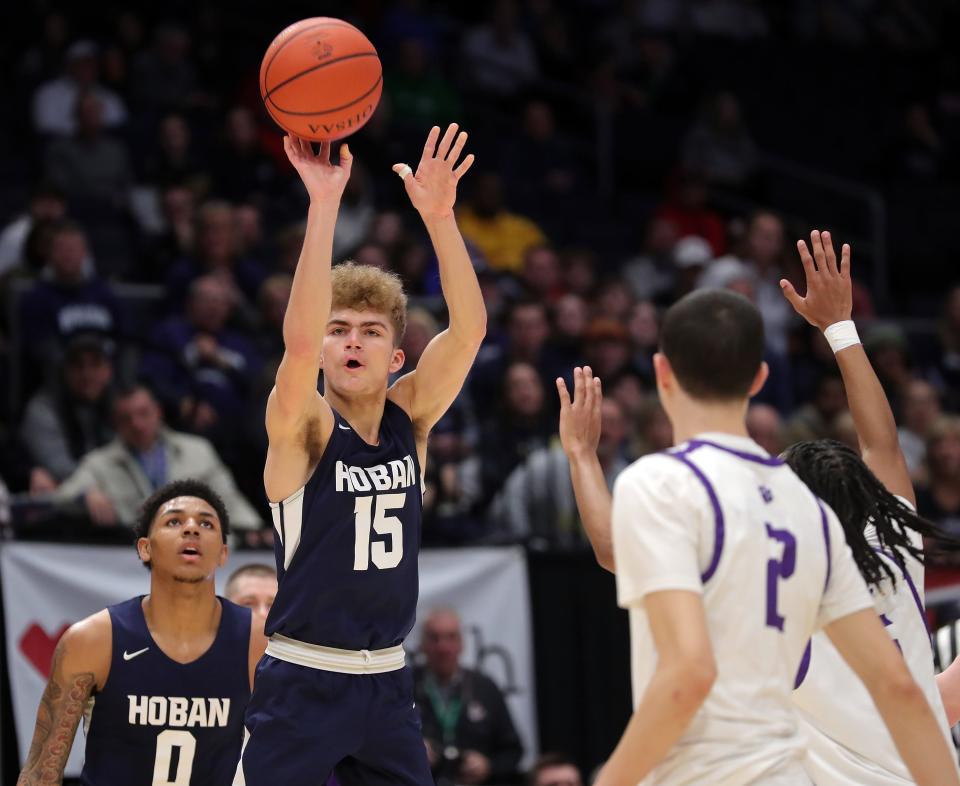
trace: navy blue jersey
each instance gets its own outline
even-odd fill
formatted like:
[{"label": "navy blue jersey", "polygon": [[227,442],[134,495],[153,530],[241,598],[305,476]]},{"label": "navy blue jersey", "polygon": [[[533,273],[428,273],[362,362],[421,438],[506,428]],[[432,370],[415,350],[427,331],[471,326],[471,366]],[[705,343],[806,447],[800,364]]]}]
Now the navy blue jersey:
[{"label": "navy blue jersey", "polygon": [[95,695],[87,729],[86,754],[80,782],[85,786],[229,786],[234,779],[243,740],[243,717],[250,694],[248,656],[251,626],[251,611],[221,599],[222,615],[215,641],[206,652],[190,664],[177,663],[162,652],[149,633],[143,613],[141,596],[107,608],[112,622],[112,660],[106,685]]},{"label": "navy blue jersey", "polygon": [[338,412],[323,456],[305,486],[280,503],[272,503],[279,588],[266,624],[267,635],[276,633],[307,643],[352,650],[385,648],[401,643],[413,625],[418,594],[418,552],[421,534],[422,502],[421,476],[412,423],[401,407],[388,400],[385,406],[376,447],[363,441]]}]

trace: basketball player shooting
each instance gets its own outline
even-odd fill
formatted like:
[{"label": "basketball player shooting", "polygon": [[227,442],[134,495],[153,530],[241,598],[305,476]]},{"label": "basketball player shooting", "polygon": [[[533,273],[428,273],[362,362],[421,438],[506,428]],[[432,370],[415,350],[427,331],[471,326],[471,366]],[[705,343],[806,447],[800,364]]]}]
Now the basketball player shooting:
[{"label": "basketball player shooting", "polygon": [[[283,326],[285,351],[265,413],[269,442],[264,478],[275,527],[279,589],[265,627],[270,642],[259,668],[245,724],[249,733],[236,783],[251,786],[322,783],[334,768],[341,784],[432,784],[432,778],[401,644],[413,625],[418,591],[417,557],[422,517],[421,475],[429,431],[457,396],[485,335],[486,315],[481,291],[453,214],[458,181],[474,162],[471,154],[460,160],[468,136],[451,123],[442,136],[438,127],[431,129],[416,171],[401,163],[393,167],[422,218],[439,261],[442,290],[450,316],[449,327],[431,341],[415,369],[388,387],[388,375],[403,368],[402,338],[406,319],[406,300],[398,277],[374,268],[347,263],[331,269],[334,225],[353,159],[346,145],[340,147],[340,164],[331,163],[331,144],[323,143],[316,154],[308,141],[287,136],[285,153],[302,178],[310,198],[306,233]],[[324,395],[316,392],[319,371],[324,375]]]},{"label": "basketball player shooting", "polygon": [[229,521],[222,500],[204,483],[185,479],[160,488],[145,502],[136,529],[138,554],[150,572],[150,593],[107,608],[71,626],[58,643],[51,666],[51,676],[40,703],[32,745],[17,786],[45,786],[60,784],[80,718],[87,714],[86,750],[81,782],[98,786],[228,786],[232,781],[243,740],[243,713],[250,694],[254,670],[264,650],[263,636],[251,631],[251,612],[215,595],[214,574],[226,562]]}]

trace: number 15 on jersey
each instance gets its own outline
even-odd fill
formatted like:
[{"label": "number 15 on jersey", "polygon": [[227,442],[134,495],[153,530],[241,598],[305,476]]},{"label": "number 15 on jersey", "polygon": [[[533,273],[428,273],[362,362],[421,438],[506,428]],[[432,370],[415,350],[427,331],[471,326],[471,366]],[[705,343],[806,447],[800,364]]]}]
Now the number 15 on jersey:
[{"label": "number 15 on jersey", "polygon": [[[377,569],[388,569],[396,567],[403,558],[403,541],[402,522],[395,515],[387,515],[392,511],[402,510],[406,502],[406,492],[366,496],[360,496],[355,498],[355,542],[354,571],[368,571],[370,560]],[[371,543],[371,529],[378,535],[386,536],[387,540],[378,540]]]}]

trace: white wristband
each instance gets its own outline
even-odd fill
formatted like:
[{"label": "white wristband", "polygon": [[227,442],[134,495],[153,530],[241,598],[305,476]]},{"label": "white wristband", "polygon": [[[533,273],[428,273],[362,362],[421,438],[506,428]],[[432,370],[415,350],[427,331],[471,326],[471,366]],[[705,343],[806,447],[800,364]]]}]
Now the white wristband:
[{"label": "white wristband", "polygon": [[853,320],[845,320],[830,325],[823,332],[825,337],[834,353],[835,354],[844,349],[861,343]]}]

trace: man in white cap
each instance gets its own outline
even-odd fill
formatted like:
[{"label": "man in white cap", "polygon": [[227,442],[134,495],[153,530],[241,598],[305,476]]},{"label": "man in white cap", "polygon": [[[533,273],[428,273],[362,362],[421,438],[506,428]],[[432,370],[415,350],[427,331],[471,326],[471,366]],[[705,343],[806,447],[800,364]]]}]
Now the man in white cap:
[{"label": "man in white cap", "polygon": [[35,130],[42,134],[61,136],[72,136],[76,129],[75,109],[77,96],[81,92],[92,92],[102,103],[102,120],[105,128],[112,128],[123,124],[127,119],[127,110],[121,98],[115,93],[99,84],[99,49],[92,40],[78,40],[67,49],[65,55],[65,71],[63,75],[40,86],[33,96],[32,116]]}]

